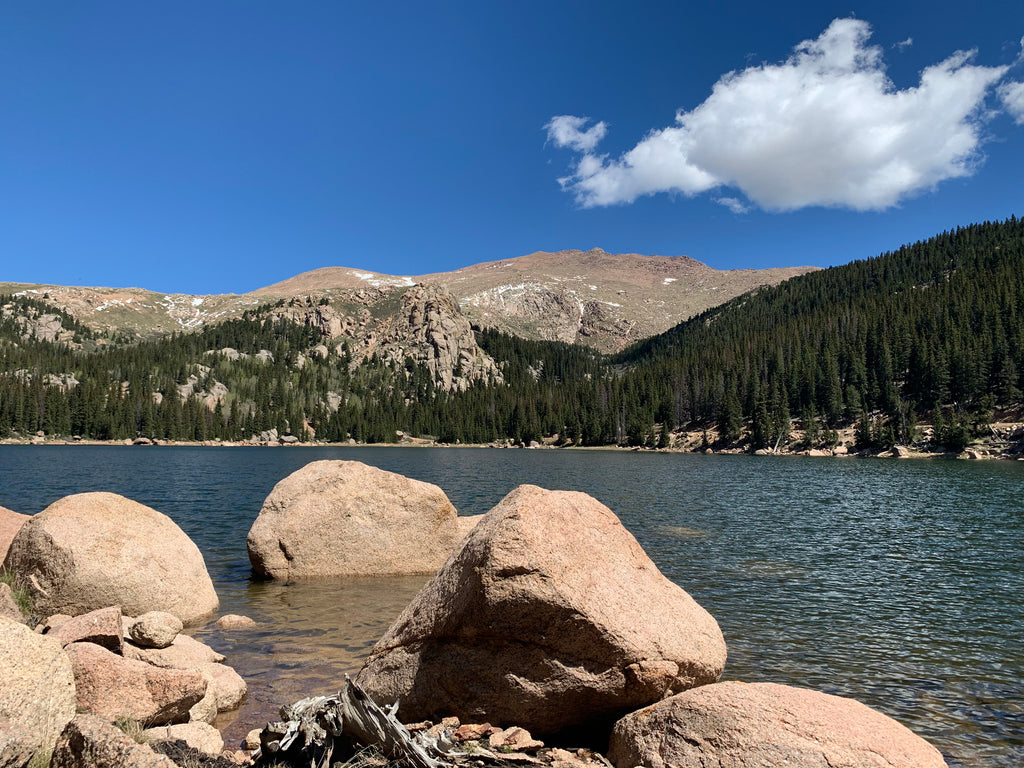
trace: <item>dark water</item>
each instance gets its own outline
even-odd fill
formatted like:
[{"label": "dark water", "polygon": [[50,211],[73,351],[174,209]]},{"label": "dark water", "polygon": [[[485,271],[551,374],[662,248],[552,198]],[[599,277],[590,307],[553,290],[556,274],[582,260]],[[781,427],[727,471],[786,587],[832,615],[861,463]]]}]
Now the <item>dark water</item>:
[{"label": "dark water", "polygon": [[284,586],[250,581],[244,536],[273,484],[309,461],[325,458],[355,459],[440,485],[463,514],[481,514],[519,483],[588,492],[615,510],[662,570],[716,616],[729,644],[726,678],[787,683],[854,697],[900,720],[940,748],[952,766],[1021,766],[1024,756],[1024,463],[734,457],[644,453],[372,448],[323,449],[54,447],[0,446],[0,506],[33,513],[66,494],[96,490],[119,492],[170,515],[200,545],[222,601],[221,612],[244,613],[263,623],[257,631],[226,634],[209,625],[195,634],[222,652],[251,684],[246,707],[219,723],[232,739],[274,717],[278,706],[304,696],[333,691],[420,587],[419,578],[361,579]]}]

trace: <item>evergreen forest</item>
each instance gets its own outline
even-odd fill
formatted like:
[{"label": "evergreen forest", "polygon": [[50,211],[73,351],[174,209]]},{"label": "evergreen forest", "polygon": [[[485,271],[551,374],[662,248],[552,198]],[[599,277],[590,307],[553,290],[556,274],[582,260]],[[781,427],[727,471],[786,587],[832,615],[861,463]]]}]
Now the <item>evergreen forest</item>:
[{"label": "evergreen forest", "polygon": [[[0,437],[46,435],[117,440],[145,437],[178,441],[245,440],[271,428],[302,441],[394,442],[400,433],[452,443],[524,442],[557,436],[560,444],[668,446],[674,429],[705,430],[708,444],[754,449],[800,443],[807,447],[834,445],[838,429],[856,425],[857,447],[882,448],[919,439],[919,424],[929,423],[934,442],[957,451],[999,417],[1020,417],[1024,387],[1024,222],[1016,218],[962,227],[876,257],[812,273],[742,296],[608,358],[582,346],[527,340],[476,328],[478,344],[500,365],[504,382],[480,381],[464,391],[446,392],[423,366],[369,359],[355,365],[347,354],[320,356],[309,351],[323,342],[318,330],[275,316],[265,306],[232,320],[151,341],[102,336],[42,299],[0,295]],[[26,320],[46,314],[57,316],[70,339],[43,341],[25,333]]]}]

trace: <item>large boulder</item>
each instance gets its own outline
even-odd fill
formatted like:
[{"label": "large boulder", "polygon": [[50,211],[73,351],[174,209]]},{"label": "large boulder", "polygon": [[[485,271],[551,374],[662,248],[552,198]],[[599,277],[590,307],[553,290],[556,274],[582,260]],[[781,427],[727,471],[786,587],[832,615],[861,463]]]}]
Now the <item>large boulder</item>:
[{"label": "large boulder", "polygon": [[852,699],[777,684],[728,682],[693,689],[626,716],[614,726],[608,757],[617,768],[703,768],[711,764],[719,768],[751,768],[755,766],[830,766],[846,768],[947,768],[939,751],[896,721]]},{"label": "large boulder", "polygon": [[282,580],[344,576],[433,573],[443,564],[460,539],[456,510],[439,487],[357,462],[324,460],[310,463],[279,482],[270,493],[249,532],[247,541],[249,557],[256,574]]},{"label": "large boulder", "polygon": [[126,659],[92,643],[74,643],[64,649],[71,660],[74,673],[78,707],[85,712],[103,717],[111,721],[124,717],[128,717],[150,725],[168,724],[188,721],[190,709],[205,696],[207,680],[199,670],[162,669],[136,660]]},{"label": "large boulder", "polygon": [[18,735],[9,737],[33,752],[51,748],[64,727],[74,717],[76,708],[75,685],[70,660],[57,640],[36,633],[20,623],[0,617],[0,721],[9,721],[8,733]]},{"label": "large boulder", "polygon": [[2,563],[7,553],[9,547],[15,536],[24,524],[29,520],[31,516],[15,512],[4,507],[0,506],[0,563]]},{"label": "large boulder", "polygon": [[67,726],[57,742],[49,768],[179,768],[170,758],[157,754],[147,745],[138,743],[103,718],[88,714],[78,714]]},{"label": "large boulder", "polygon": [[381,705],[399,701],[401,715],[407,722],[455,714],[464,721],[523,726],[535,734],[548,735],[570,726],[600,724],[671,694],[719,679],[726,659],[726,646],[716,621],[684,591],[666,579],[610,510],[587,494],[520,486],[483,517],[441,571],[425,586],[372,651],[356,680]]},{"label": "large boulder", "polygon": [[128,615],[138,615],[153,610],[167,611],[189,624],[217,609],[218,600],[199,549],[169,517],[117,494],[96,492],[73,495],[59,500],[24,524],[12,543],[4,566],[18,575],[31,590],[37,610],[45,614],[64,613],[75,615],[118,604]]}]

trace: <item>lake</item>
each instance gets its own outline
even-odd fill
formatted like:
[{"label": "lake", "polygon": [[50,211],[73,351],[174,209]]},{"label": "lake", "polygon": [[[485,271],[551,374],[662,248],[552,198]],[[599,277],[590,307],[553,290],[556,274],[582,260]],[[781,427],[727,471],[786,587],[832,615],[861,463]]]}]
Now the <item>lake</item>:
[{"label": "lake", "polygon": [[781,682],[853,697],[894,717],[936,745],[952,766],[1021,766],[1024,759],[1024,462],[913,461],[695,455],[604,451],[382,448],[226,448],[78,446],[0,446],[0,505],[31,514],[70,493],[103,490],[122,494],[170,515],[201,548],[221,600],[221,613],[243,613],[262,623],[256,631],[226,633],[209,624],[194,634],[220,651],[250,684],[246,706],[218,721],[230,741],[276,717],[277,707],[308,695],[335,692],[422,584],[423,578],[354,579],[286,585],[252,581],[245,546],[247,532],[274,483],[312,460],[355,459],[441,486],[462,514],[484,513],[519,483],[590,493],[615,511],[666,575],[693,595],[720,623],[730,651],[724,679]]}]

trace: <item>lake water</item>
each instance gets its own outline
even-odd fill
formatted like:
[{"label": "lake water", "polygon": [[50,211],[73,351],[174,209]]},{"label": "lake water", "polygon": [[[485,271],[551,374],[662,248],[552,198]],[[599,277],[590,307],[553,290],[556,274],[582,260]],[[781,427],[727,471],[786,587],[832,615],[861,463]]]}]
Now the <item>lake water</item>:
[{"label": "lake water", "polygon": [[586,451],[366,448],[151,448],[56,446],[0,446],[0,505],[29,514],[70,493],[104,490],[123,494],[171,516],[201,548],[221,599],[221,613],[243,613],[262,623],[256,631],[223,633],[210,624],[194,633],[221,652],[251,685],[246,706],[217,722],[232,740],[276,717],[277,707],[308,695],[334,692],[420,587],[422,578],[357,579],[284,585],[251,581],[245,545],[247,531],[274,484],[313,459],[353,459],[440,485],[463,515],[486,512],[518,483],[590,493],[615,511],[666,575],[691,593],[720,622],[730,650],[725,679],[781,682],[853,697],[898,719],[937,746],[952,766],[1024,766],[1024,463],[790,458]]}]

